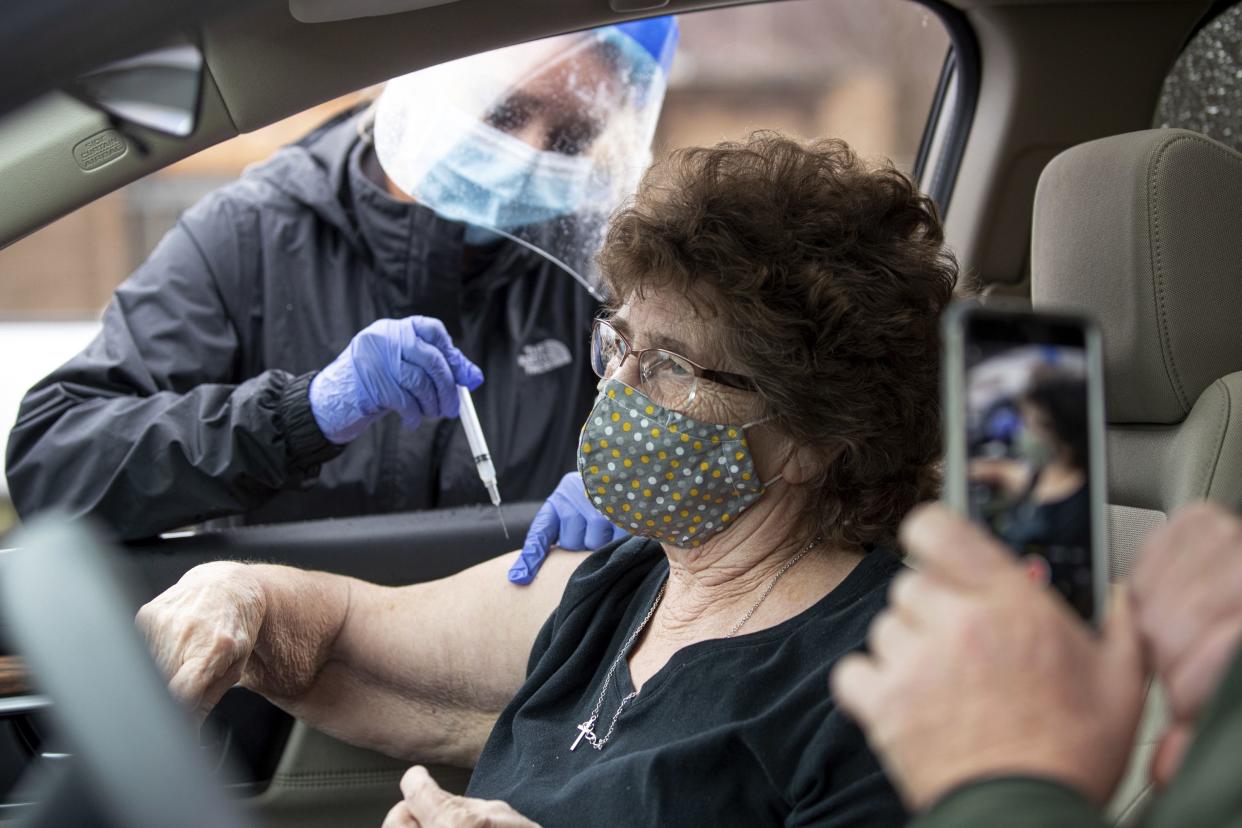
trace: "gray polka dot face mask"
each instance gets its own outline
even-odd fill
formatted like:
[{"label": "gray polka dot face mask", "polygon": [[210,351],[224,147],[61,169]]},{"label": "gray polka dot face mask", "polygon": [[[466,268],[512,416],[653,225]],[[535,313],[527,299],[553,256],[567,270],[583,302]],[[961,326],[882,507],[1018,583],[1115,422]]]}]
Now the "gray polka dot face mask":
[{"label": "gray polka dot face mask", "polygon": [[580,436],[578,465],[589,499],[612,522],[635,535],[660,540],[679,547],[698,547],[703,541],[725,529],[764,492],[765,484],[757,479],[745,434],[745,427],[703,423],[660,406],[635,389],[616,380],[605,380]]}]

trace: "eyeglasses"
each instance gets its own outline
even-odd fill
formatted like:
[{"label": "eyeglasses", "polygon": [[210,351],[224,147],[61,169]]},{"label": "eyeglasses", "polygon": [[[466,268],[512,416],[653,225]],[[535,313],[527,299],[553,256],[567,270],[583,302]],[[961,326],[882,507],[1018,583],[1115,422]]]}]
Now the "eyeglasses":
[{"label": "eyeglasses", "polygon": [[743,375],[704,368],[686,357],[660,348],[635,349],[628,339],[606,319],[596,319],[593,326],[591,344],[591,360],[593,369],[599,377],[607,379],[613,376],[631,355],[637,359],[639,380],[637,389],[658,404],[673,410],[682,409],[695,399],[700,378],[745,391],[753,391],[757,388],[752,378]]}]

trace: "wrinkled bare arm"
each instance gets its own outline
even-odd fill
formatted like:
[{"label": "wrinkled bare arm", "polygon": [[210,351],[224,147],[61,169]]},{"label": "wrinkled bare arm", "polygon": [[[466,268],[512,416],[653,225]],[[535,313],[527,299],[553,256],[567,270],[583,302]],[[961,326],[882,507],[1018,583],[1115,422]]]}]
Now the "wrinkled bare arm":
[{"label": "wrinkled bare arm", "polygon": [[469,766],[475,761],[499,712],[523,681],[530,651],[538,631],[559,602],[568,579],[585,556],[556,551],[530,586],[515,586],[505,579],[512,554],[487,561],[446,579],[399,588],[383,587],[350,578],[283,567],[255,566],[250,568],[263,584],[267,607],[254,651],[243,676],[243,683],[318,729],[349,742],[412,760]]}]

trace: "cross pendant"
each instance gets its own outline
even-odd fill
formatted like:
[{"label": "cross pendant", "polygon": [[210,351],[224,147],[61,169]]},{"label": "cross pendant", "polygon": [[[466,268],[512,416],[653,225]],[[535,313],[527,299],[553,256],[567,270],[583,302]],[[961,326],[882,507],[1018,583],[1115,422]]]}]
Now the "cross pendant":
[{"label": "cross pendant", "polygon": [[571,747],[571,752],[577,748],[584,737],[589,734],[593,736],[592,726],[592,722],[589,720],[576,726],[579,734],[572,744]]}]

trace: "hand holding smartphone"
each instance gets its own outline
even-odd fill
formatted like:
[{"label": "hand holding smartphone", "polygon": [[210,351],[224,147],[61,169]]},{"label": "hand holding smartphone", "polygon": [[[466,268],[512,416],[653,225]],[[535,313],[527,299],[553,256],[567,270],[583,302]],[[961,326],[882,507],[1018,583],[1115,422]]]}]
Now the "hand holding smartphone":
[{"label": "hand holding smartphone", "polygon": [[1105,607],[1108,581],[1105,492],[1102,346],[1097,326],[1084,316],[994,307],[963,302],[950,307],[943,320],[942,399],[946,454],[945,500],[955,509],[987,527],[1025,561],[1032,574],[1056,588],[1085,620],[1098,621]]}]

